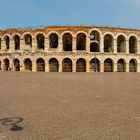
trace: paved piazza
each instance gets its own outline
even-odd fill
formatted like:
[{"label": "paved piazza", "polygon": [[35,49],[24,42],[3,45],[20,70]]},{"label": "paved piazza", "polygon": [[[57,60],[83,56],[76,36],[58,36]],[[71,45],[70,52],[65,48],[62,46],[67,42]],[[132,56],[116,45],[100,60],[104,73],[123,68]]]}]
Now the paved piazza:
[{"label": "paved piazza", "polygon": [[62,73],[27,73],[5,72],[0,72],[0,140],[140,140],[140,74],[136,73]]}]

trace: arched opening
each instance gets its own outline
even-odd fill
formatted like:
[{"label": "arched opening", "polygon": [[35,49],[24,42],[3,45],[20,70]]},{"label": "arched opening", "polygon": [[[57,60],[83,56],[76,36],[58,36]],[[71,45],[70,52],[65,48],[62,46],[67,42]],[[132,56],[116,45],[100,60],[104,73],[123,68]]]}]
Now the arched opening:
[{"label": "arched opening", "polygon": [[104,52],[108,52],[112,53],[113,51],[113,39],[112,35],[108,34],[106,36],[105,34],[104,41]]},{"label": "arched opening", "polygon": [[94,42],[90,44],[90,52],[99,52],[99,45],[95,42]]},{"label": "arched opening", "polygon": [[86,61],[82,58],[81,58],[77,60],[76,65],[76,72],[86,72]]},{"label": "arched opening", "polygon": [[30,34],[26,34],[24,37],[25,45],[31,47],[32,47],[32,36]]},{"label": "arched opening", "polygon": [[20,39],[19,35],[15,35],[14,38],[15,50],[20,50]]},{"label": "arched opening", "polygon": [[32,62],[28,57],[27,60],[26,58],[24,62],[25,68],[25,70],[28,71],[32,71]]},{"label": "arched opening", "polygon": [[129,53],[136,53],[137,44],[137,40],[136,37],[132,36],[131,36],[129,40]]},{"label": "arched opening", "polygon": [[37,59],[37,63],[36,61],[37,65],[37,71],[42,72],[46,71],[45,70],[45,61],[41,58]]},{"label": "arched opening", "polygon": [[56,58],[52,58],[51,60],[50,58],[49,65],[50,72],[58,72],[59,66],[58,60]]},{"label": "arched opening", "polygon": [[92,31],[90,34],[90,52],[99,52],[100,50],[100,35],[98,31]]},{"label": "arched opening", "polygon": [[100,62],[97,58],[93,58],[90,62],[90,71],[93,72],[100,72]]},{"label": "arched opening", "polygon": [[9,36],[5,36],[4,40],[5,40],[6,49],[8,50],[10,47],[10,40]]},{"label": "arched opening", "polygon": [[83,33],[79,33],[77,36],[77,42],[76,49],[79,50],[85,50],[86,48],[86,35]]},{"label": "arched opening", "polygon": [[125,63],[123,59],[119,59],[117,63],[117,71],[120,72],[125,72]]},{"label": "arched opening", "polygon": [[125,53],[126,51],[126,40],[124,36],[123,35],[119,35],[121,36],[118,36],[117,41],[117,52],[120,53]]},{"label": "arched opening", "polygon": [[104,62],[104,72],[113,72],[113,64],[112,60],[108,58],[108,60],[107,58]]},{"label": "arched opening", "polygon": [[16,71],[20,71],[20,63],[19,59],[14,59],[14,70]]},{"label": "arched opening", "polygon": [[40,49],[44,49],[45,47],[45,39],[43,34],[38,34],[37,37],[37,48]]},{"label": "arched opening", "polygon": [[50,34],[49,38],[50,44],[50,48],[57,48],[58,46],[58,35],[55,33],[51,33],[53,34]]},{"label": "arched opening", "polygon": [[100,36],[99,32],[94,30],[94,32],[93,30],[90,34],[90,39],[91,41],[95,41],[99,43],[100,41]]},{"label": "arched opening", "polygon": [[67,58],[65,58],[62,62],[62,71],[65,72],[72,72],[72,63],[71,59]]},{"label": "arched opening", "polygon": [[131,59],[129,63],[129,72],[137,72],[137,64],[136,60],[132,59]]},{"label": "arched opening", "polygon": [[63,50],[66,51],[72,51],[72,35],[69,33],[65,33],[63,36]]},{"label": "arched opening", "polygon": [[10,69],[10,64],[9,59],[5,58],[7,59],[4,59],[4,71],[9,71]]}]

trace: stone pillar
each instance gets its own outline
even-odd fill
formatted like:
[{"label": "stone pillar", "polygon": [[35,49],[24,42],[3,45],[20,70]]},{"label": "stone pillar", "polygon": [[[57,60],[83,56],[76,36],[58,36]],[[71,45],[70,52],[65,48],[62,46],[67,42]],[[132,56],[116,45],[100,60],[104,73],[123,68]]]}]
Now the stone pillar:
[{"label": "stone pillar", "polygon": [[1,71],[4,71],[4,62],[2,58],[1,63]]},{"label": "stone pillar", "polygon": [[104,41],[102,37],[100,37],[100,53],[104,53]]},{"label": "stone pillar", "polygon": [[25,69],[24,64],[24,59],[22,60],[21,58],[20,63],[20,70],[22,73]]},{"label": "stone pillar", "polygon": [[74,36],[72,44],[72,52],[75,53],[76,53],[76,38]]},{"label": "stone pillar", "polygon": [[90,38],[88,37],[86,37],[86,52],[89,53],[90,51]]},{"label": "stone pillar", "polygon": [[117,54],[117,39],[114,39],[114,46],[113,53]]},{"label": "stone pillar", "polygon": [[140,63],[138,61],[137,64],[137,72],[140,73]]},{"label": "stone pillar", "polygon": [[20,50],[23,51],[24,51],[25,47],[25,43],[24,38],[21,38],[20,43]]},{"label": "stone pillar", "polygon": [[118,63],[114,62],[114,68],[113,72],[117,72],[117,64]]},{"label": "stone pillar", "polygon": [[6,68],[4,60],[6,59],[4,58],[3,58],[2,62],[3,66],[2,64],[3,70],[4,72]]},{"label": "stone pillar", "polygon": [[11,57],[9,60],[9,68],[12,70],[10,71],[14,71],[14,66],[13,59]]},{"label": "stone pillar", "polygon": [[46,60],[48,61],[45,61],[45,72],[49,72],[49,63],[47,58]]},{"label": "stone pillar", "polygon": [[32,71],[35,72],[36,72],[36,61],[34,60],[32,60]]},{"label": "stone pillar", "polygon": [[10,40],[10,44],[9,48],[11,51],[15,51],[15,43],[13,38],[11,39]]},{"label": "stone pillar", "polygon": [[72,72],[76,72],[76,64],[75,60],[74,60],[72,68]]},{"label": "stone pillar", "polygon": [[129,40],[126,40],[126,54],[129,54]]},{"label": "stone pillar", "polygon": [[59,61],[59,72],[62,72],[62,63],[63,62]]},{"label": "stone pillar", "polygon": [[140,54],[140,41],[137,41],[137,50],[136,48],[137,54]]},{"label": "stone pillar", "polygon": [[1,40],[1,49],[2,51],[6,49],[6,47],[5,40]]},{"label": "stone pillar", "polygon": [[104,63],[102,61],[100,64],[100,72],[104,72]]},{"label": "stone pillar", "polygon": [[129,63],[126,62],[126,72],[129,72]]},{"label": "stone pillar", "polygon": [[88,60],[86,60],[86,72],[90,72],[90,65]]},{"label": "stone pillar", "polygon": [[37,43],[36,38],[32,38],[32,52],[36,52],[35,51],[37,48]]},{"label": "stone pillar", "polygon": [[20,65],[20,71],[23,72],[24,72],[24,68],[25,70],[24,65]]},{"label": "stone pillar", "polygon": [[59,48],[59,52],[62,52],[63,50],[63,46],[62,37],[59,37],[58,44]]},{"label": "stone pillar", "polygon": [[49,38],[47,36],[45,39],[45,51],[47,52],[49,49],[49,45],[50,47],[49,42]]}]

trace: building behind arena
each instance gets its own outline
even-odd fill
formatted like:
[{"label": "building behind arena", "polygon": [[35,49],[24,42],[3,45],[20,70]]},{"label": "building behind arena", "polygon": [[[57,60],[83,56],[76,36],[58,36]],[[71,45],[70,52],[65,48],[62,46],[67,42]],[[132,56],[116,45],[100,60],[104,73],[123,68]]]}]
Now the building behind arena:
[{"label": "building behind arena", "polygon": [[54,72],[140,72],[140,30],[129,29],[123,28],[101,27],[87,26],[48,26],[50,27],[38,28],[30,28],[24,29],[22,28],[2,30],[0,32],[0,71],[30,71],[37,72],[35,71]]}]

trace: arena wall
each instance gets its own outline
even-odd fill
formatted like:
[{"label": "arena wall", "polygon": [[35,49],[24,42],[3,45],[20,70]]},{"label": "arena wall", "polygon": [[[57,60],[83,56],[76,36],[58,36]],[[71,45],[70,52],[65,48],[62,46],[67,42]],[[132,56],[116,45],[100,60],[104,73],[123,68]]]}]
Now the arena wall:
[{"label": "arena wall", "polygon": [[38,71],[51,72],[140,72],[140,30],[129,29],[121,28],[103,27],[81,26],[51,26],[43,28],[14,29],[0,30],[0,71],[30,71],[34,72]]}]

